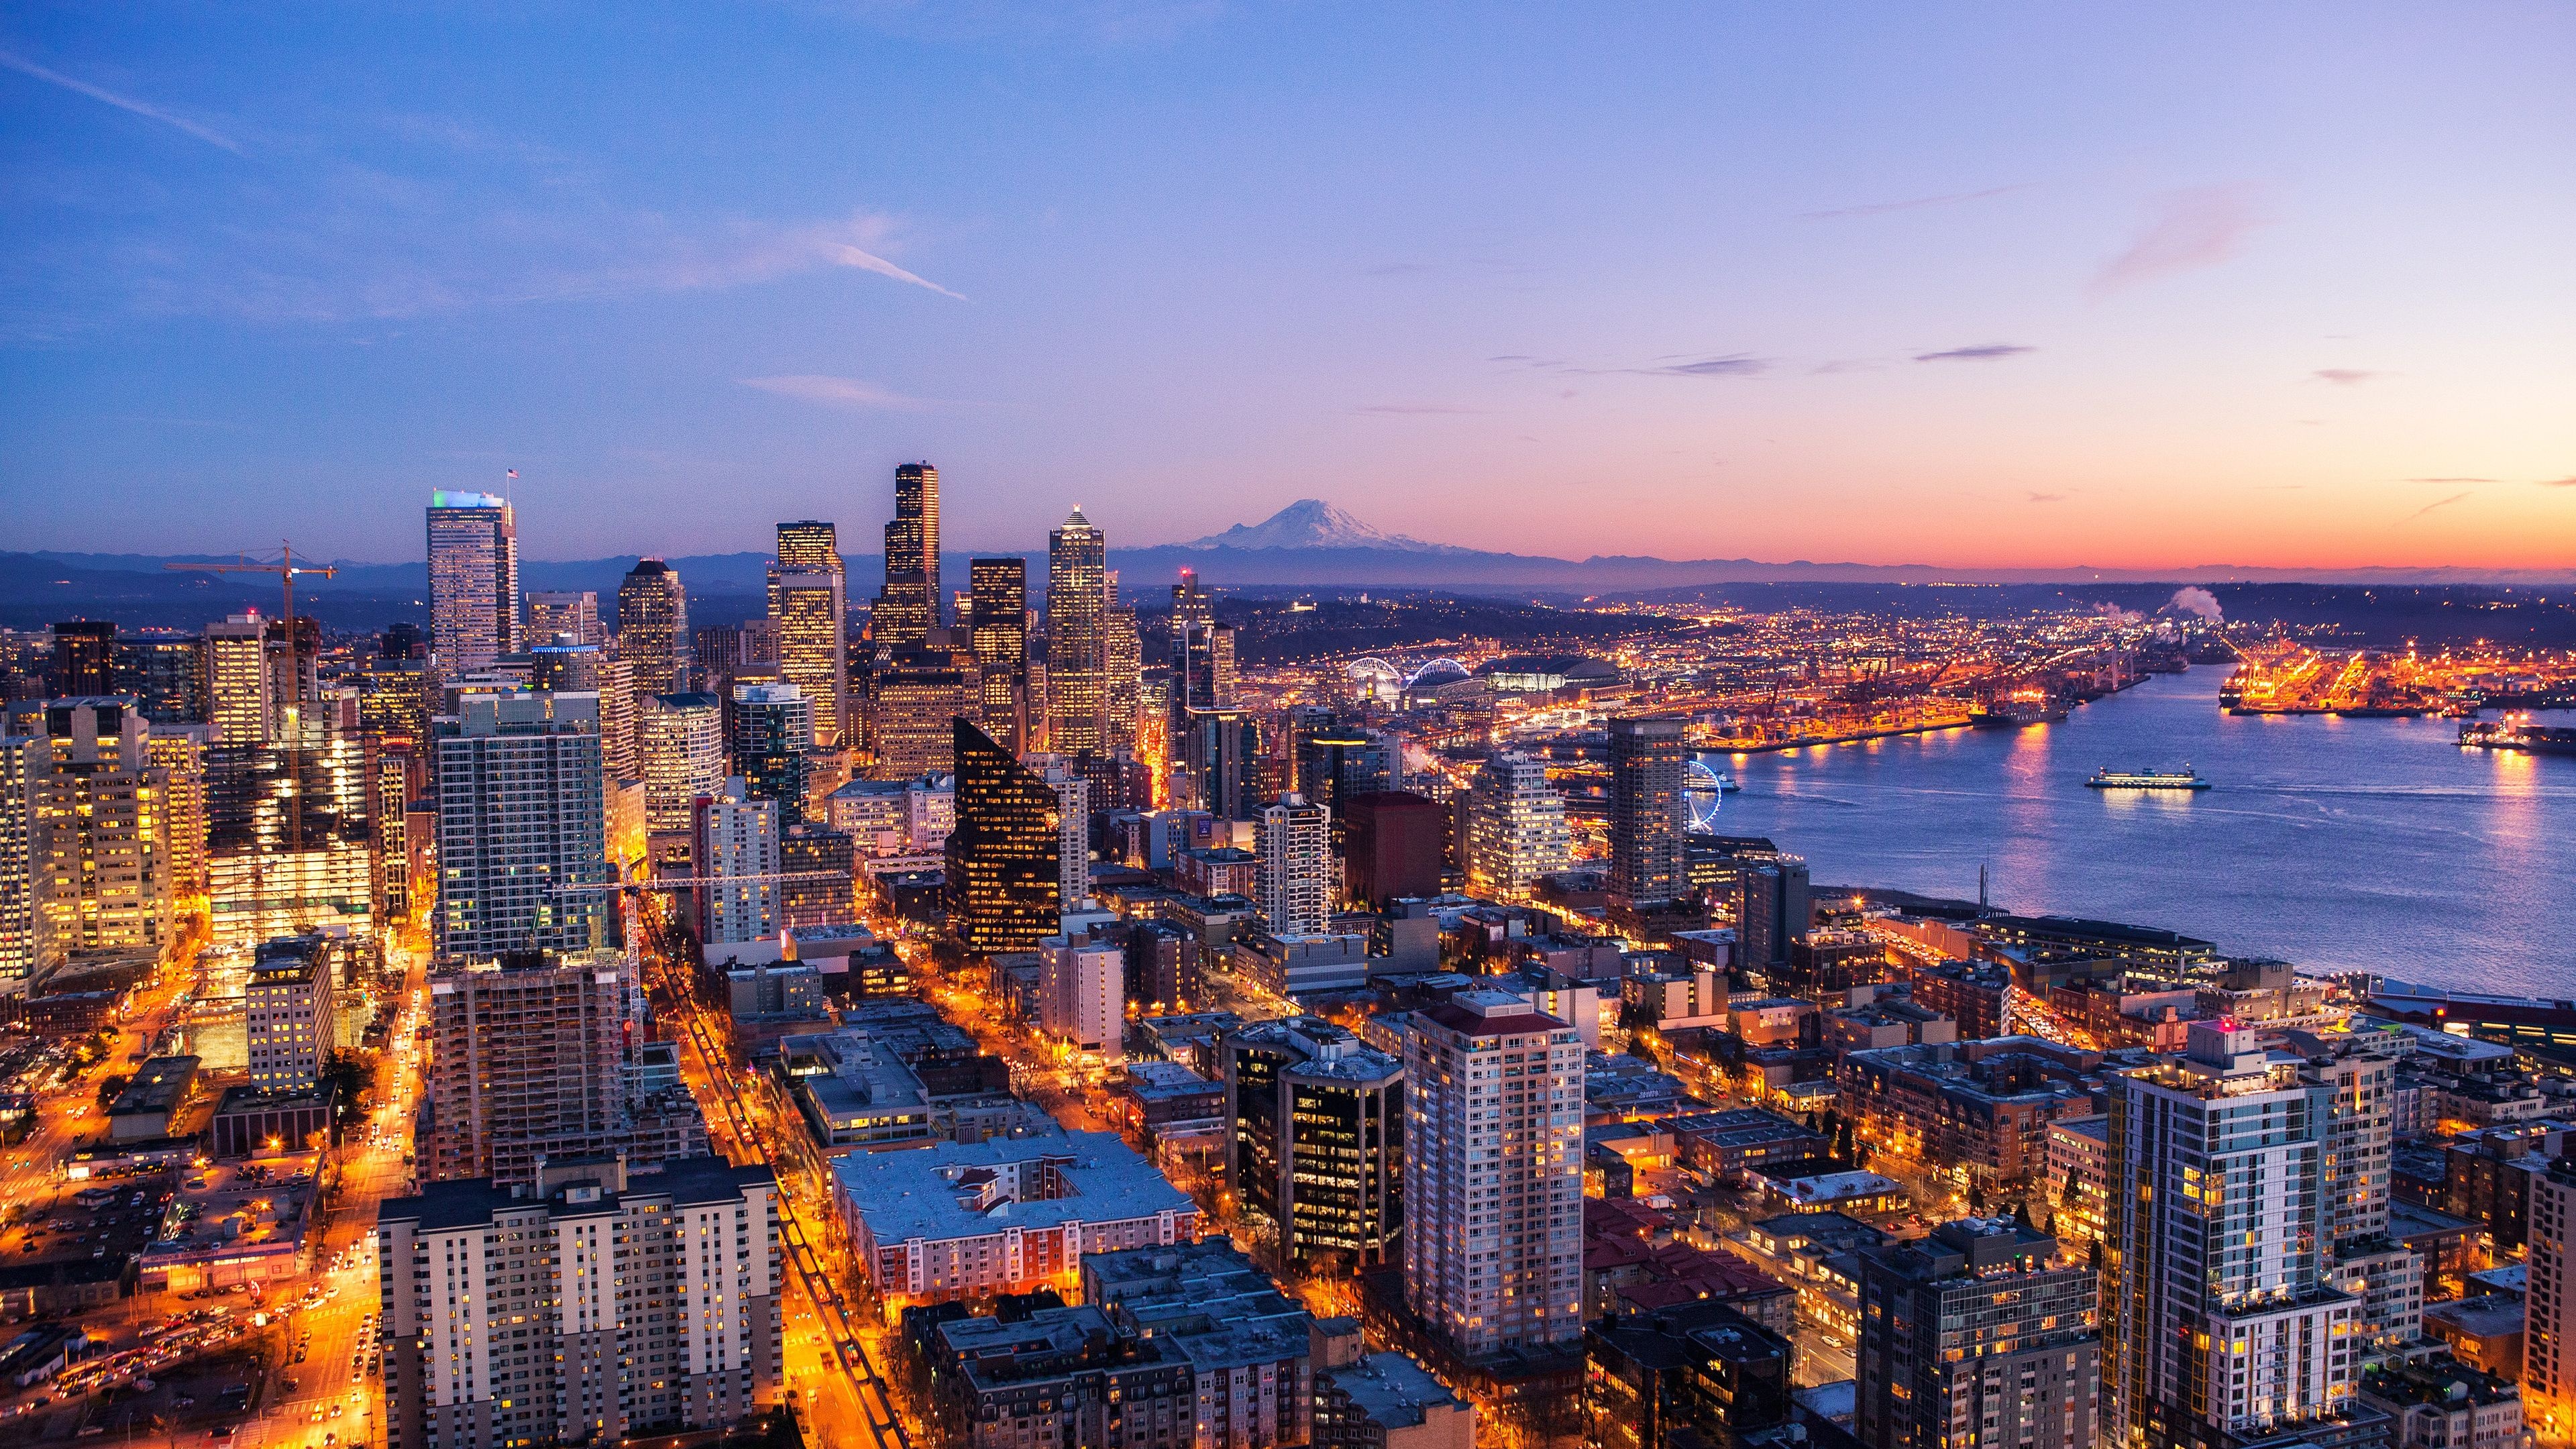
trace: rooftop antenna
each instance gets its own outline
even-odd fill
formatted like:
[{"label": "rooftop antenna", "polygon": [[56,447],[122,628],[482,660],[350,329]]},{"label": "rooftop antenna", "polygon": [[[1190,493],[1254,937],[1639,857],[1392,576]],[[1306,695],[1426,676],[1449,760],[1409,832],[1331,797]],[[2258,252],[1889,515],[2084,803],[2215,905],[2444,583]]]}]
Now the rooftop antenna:
[{"label": "rooftop antenna", "polygon": [[1989,908],[1988,873],[1988,866],[1981,862],[1979,874],[1979,896],[1978,901],[1981,911]]}]

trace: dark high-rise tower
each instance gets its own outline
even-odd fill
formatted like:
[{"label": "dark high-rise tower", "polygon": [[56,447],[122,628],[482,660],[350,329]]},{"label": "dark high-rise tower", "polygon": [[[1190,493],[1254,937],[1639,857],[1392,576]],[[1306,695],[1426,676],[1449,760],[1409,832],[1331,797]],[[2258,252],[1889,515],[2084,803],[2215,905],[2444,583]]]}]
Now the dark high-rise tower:
[{"label": "dark high-rise tower", "polygon": [[1062,897],[1058,795],[1055,788],[967,720],[953,721],[956,819],[946,843],[944,892],[949,926],[966,950],[978,954],[1033,950],[1041,940],[1061,930]]},{"label": "dark high-rise tower", "polygon": [[900,465],[897,471],[895,515],[884,529],[885,581],[871,628],[876,642],[901,647],[923,647],[930,631],[944,625],[939,559],[940,543],[938,477],[935,467],[923,462]]},{"label": "dark high-rise tower", "polygon": [[1103,749],[1106,715],[1106,623],[1107,583],[1105,535],[1076,508],[1050,536],[1049,584],[1047,606],[1048,749],[1067,755]]},{"label": "dark high-rise tower", "polygon": [[104,697],[115,693],[116,625],[110,621],[69,621],[52,625],[51,687],[55,698]]},{"label": "dark high-rise tower", "polygon": [[1018,558],[985,558],[970,561],[970,643],[979,678],[979,708],[985,730],[1005,749],[1015,754],[1028,748],[1028,666],[1025,561]]},{"label": "dark high-rise tower", "polygon": [[618,591],[617,656],[631,665],[637,697],[686,690],[691,659],[686,592],[679,573],[657,558],[643,558],[624,578]]},{"label": "dark high-rise tower", "polygon": [[1610,893],[1633,904],[1668,902],[1680,898],[1688,889],[1682,850],[1685,821],[1683,791],[1687,755],[1681,719],[1619,717],[1608,722],[1610,797],[1609,805]]}]

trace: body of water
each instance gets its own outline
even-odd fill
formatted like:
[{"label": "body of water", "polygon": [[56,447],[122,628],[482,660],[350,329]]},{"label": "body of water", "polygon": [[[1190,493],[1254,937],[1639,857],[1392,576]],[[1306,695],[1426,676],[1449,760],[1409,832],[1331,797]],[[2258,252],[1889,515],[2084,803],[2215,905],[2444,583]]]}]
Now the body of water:
[{"label": "body of water", "polygon": [[[2576,996],[2576,758],[2460,749],[2457,721],[2227,716],[2215,703],[2223,671],[2201,667],[2079,708],[2063,723],[2014,731],[1962,731],[1773,754],[1707,757],[1743,786],[1718,811],[1722,833],[1765,836],[1809,860],[1813,881],[1975,899],[1982,865],[1994,903],[2017,912],[2070,914],[2165,928],[2213,941],[2227,954],[2284,958],[2309,971],[2364,969],[2423,983],[2531,995]],[[2084,784],[2095,768],[2176,768],[2189,763],[2214,785],[2202,792],[2098,791]]]}]

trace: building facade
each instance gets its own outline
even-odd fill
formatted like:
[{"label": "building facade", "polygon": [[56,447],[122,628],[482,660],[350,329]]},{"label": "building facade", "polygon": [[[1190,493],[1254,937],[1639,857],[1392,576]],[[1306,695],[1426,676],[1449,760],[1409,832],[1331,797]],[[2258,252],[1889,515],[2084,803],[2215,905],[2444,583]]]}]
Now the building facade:
[{"label": "building facade", "polygon": [[618,657],[632,666],[637,697],[684,692],[690,688],[692,652],[686,589],[680,574],[659,558],[642,558],[622,579],[618,593],[616,644]]},{"label": "building facade", "polygon": [[1861,1250],[1855,1434],[1867,1449],[2087,1449],[2095,1442],[2100,1382],[2095,1271],[2082,1263],[2061,1261],[2055,1239],[2007,1218],[1964,1220],[1943,1225],[1921,1240]]},{"label": "building facade", "polygon": [[955,773],[953,826],[944,843],[944,897],[950,931],[971,954],[1034,950],[1041,939],[1059,933],[1062,908],[1062,824],[1057,791],[968,721],[959,718],[952,726]]},{"label": "building facade", "polygon": [[1076,509],[1050,536],[1047,621],[1048,749],[1065,754],[1100,751],[1104,748],[1106,713],[1106,600],[1107,580],[1105,535]]},{"label": "building facade", "polygon": [[1401,1261],[1405,1135],[1404,1065],[1394,1057],[1364,1044],[1348,1030],[1316,1017],[1257,1023],[1228,1034],[1221,1047],[1229,1136],[1225,1178],[1242,1209],[1266,1216],[1275,1232],[1280,1257],[1289,1264],[1374,1268]]},{"label": "building facade", "polygon": [[432,1183],[417,1196],[385,1201],[376,1226],[388,1449],[498,1449],[537,1444],[617,1443],[648,1430],[717,1429],[741,1423],[776,1400],[784,1369],[776,1189],[770,1170],[702,1156],[634,1174],[619,1159],[551,1164],[533,1192],[518,1194],[485,1180]]},{"label": "building facade", "polygon": [[459,713],[434,725],[433,749],[439,817],[439,890],[436,936],[440,958],[453,961],[519,950],[579,950],[608,945],[613,904],[606,824],[605,787],[595,693],[463,695]]},{"label": "building facade", "polygon": [[1689,892],[1683,857],[1683,840],[1687,818],[1682,786],[1689,757],[1680,718],[1615,717],[1608,723],[1609,780],[1609,889],[1612,895],[1638,905],[1674,901]]},{"label": "building facade", "polygon": [[1581,1337],[1583,1046],[1574,1028],[1509,995],[1471,990],[1409,1017],[1404,1040],[1405,1098],[1403,1201],[1407,1224],[1402,1236],[1407,1306],[1459,1356],[1474,1359],[1504,1348],[1541,1348],[1573,1342]]},{"label": "building facade", "polygon": [[432,662],[442,677],[452,678],[490,666],[496,659],[521,649],[519,567],[514,511],[508,500],[495,494],[434,492],[427,514],[427,550]]}]

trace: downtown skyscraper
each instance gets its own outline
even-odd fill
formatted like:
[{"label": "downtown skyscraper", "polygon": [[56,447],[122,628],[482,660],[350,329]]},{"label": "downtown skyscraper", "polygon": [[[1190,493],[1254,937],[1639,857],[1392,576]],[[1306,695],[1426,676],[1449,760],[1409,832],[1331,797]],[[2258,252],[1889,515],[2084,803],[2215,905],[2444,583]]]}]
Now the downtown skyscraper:
[{"label": "downtown skyscraper", "polygon": [[819,749],[837,747],[847,719],[845,692],[849,673],[846,637],[846,576],[831,522],[808,521],[779,524],[777,532],[778,562],[769,575],[769,619],[774,632],[780,679],[799,688],[809,705],[809,743]]},{"label": "downtown skyscraper", "polygon": [[978,681],[978,710],[985,732],[1005,749],[1017,754],[1028,749],[1030,691],[1027,632],[1026,563],[1020,558],[978,558],[970,562],[969,642]]},{"label": "downtown skyscraper", "polygon": [[1046,608],[1049,750],[1067,755],[1100,751],[1104,745],[1107,716],[1107,580],[1105,535],[1088,521],[1077,507],[1050,536],[1049,585]]},{"label": "downtown skyscraper", "polygon": [[1040,941],[1060,931],[1063,901],[1061,809],[1057,789],[962,717],[954,721],[955,823],[945,842],[945,902],[950,928],[967,951],[976,954],[1035,950]]},{"label": "downtown skyscraper", "polygon": [[617,655],[631,665],[637,697],[679,692],[688,688],[691,665],[691,643],[686,590],[680,575],[659,558],[642,558],[623,578],[618,593],[617,626]]},{"label": "downtown skyscraper", "polygon": [[876,644],[905,648],[924,648],[932,631],[944,625],[944,603],[940,582],[939,487],[937,469],[925,461],[900,465],[896,477],[895,515],[884,528],[885,579],[872,621],[871,636]]},{"label": "downtown skyscraper", "polygon": [[427,550],[432,659],[440,676],[452,679],[490,666],[498,657],[519,651],[519,564],[514,512],[507,498],[486,493],[434,491],[427,515]]}]

